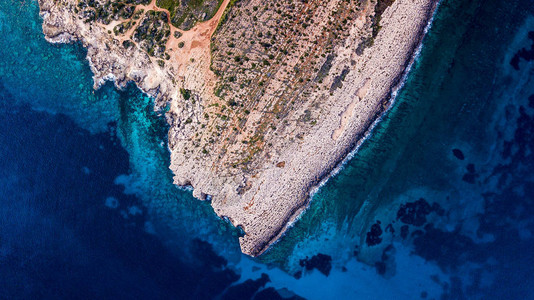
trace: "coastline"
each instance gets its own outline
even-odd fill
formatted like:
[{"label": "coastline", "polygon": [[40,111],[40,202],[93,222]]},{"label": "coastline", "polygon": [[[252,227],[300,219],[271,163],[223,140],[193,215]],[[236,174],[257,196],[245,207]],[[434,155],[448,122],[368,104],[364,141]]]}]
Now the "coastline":
[{"label": "coastline", "polygon": [[[367,5],[361,18],[349,27],[351,33],[335,51],[336,57],[323,86],[339,82],[337,74],[343,74],[342,85],[329,93],[321,91],[314,92],[304,100],[304,104],[289,113],[290,123],[268,132],[263,143],[273,145],[252,156],[253,171],[228,168],[232,158],[230,154],[225,157],[217,156],[218,147],[226,151],[224,140],[209,154],[200,148],[187,155],[185,150],[195,145],[194,138],[207,122],[201,117],[215,111],[213,104],[225,103],[212,95],[216,80],[210,69],[211,57],[210,43],[199,48],[192,47],[196,40],[188,40],[184,50],[176,50],[169,62],[170,67],[158,67],[150,57],[139,51],[121,49],[107,34],[105,28],[86,26],[71,18],[69,8],[62,9],[46,0],[40,0],[44,34],[50,42],[80,41],[88,50],[87,57],[94,75],[95,89],[107,80],[113,80],[116,87],[121,88],[131,79],[141,91],[155,99],[155,109],[170,108],[166,116],[170,126],[168,144],[171,155],[171,168],[175,175],[174,184],[193,187],[193,195],[201,200],[211,198],[213,208],[219,217],[229,219],[234,226],[243,228],[245,236],[240,238],[241,249],[246,254],[257,256],[267,250],[307,208],[315,191],[342,167],[393,104],[395,90],[409,70],[438,2],[434,0],[420,0],[413,2],[398,0],[386,10],[382,28],[376,38],[375,45],[368,48],[360,55],[354,51],[363,41],[362,33],[369,32],[370,16]],[[301,126],[300,118],[315,103],[321,103],[315,124]],[[188,38],[204,41],[207,37],[193,28]],[[183,101],[182,89],[192,90],[193,101]],[[246,122],[252,124],[263,116],[254,111]],[[380,49],[386,45],[404,48],[391,51]],[[238,140],[229,147],[235,151],[242,149]],[[241,142],[248,136],[241,132]],[[173,39],[169,45],[177,42]]]},{"label": "coastline", "polygon": [[337,175],[354,156],[358,151],[363,143],[373,135],[375,127],[379,124],[388,112],[392,109],[396,102],[396,98],[399,91],[403,88],[405,84],[414,62],[418,59],[422,48],[424,39],[428,31],[432,27],[433,19],[442,0],[437,0],[436,4],[432,10],[432,16],[428,23],[426,24],[425,29],[417,46],[408,65],[402,75],[402,78],[393,86],[391,94],[387,99],[387,107],[382,111],[378,113],[378,116],[368,128],[361,139],[356,140],[352,149],[346,155],[343,159],[326,177],[322,179],[318,185],[314,186],[310,194],[311,198],[327,183],[330,178]]},{"label": "coastline", "polygon": [[359,150],[362,144],[373,135],[375,127],[379,124],[388,112],[392,109],[395,104],[398,93],[403,87],[405,84],[414,62],[418,59],[421,50],[423,46],[423,42],[426,35],[432,26],[434,17],[442,0],[437,0],[434,6],[431,10],[430,19],[424,27],[423,33],[421,34],[419,42],[412,52],[413,54],[401,77],[393,87],[390,95],[386,98],[387,106],[383,111],[378,112],[377,116],[372,123],[366,130],[362,138],[355,140],[352,150],[348,151],[343,159],[327,175],[320,179],[319,183],[315,185],[310,189],[309,196],[307,203],[296,211],[288,222],[285,228],[281,229],[281,231],[272,241],[260,254],[260,255],[266,252],[280,240],[286,232],[289,229],[296,223],[309,207],[315,194],[317,194],[324,185],[332,178],[337,175],[354,156]]}]

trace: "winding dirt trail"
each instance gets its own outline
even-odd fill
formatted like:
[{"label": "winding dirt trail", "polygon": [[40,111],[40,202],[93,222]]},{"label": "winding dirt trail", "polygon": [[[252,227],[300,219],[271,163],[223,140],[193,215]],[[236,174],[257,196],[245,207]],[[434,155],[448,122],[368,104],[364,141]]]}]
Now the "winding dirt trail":
[{"label": "winding dirt trail", "polygon": [[[171,34],[166,46],[168,52],[179,70],[184,68],[188,65],[196,60],[203,65],[209,65],[211,59],[210,48],[211,38],[215,31],[231,0],[224,0],[216,13],[210,20],[198,23],[191,29],[186,31],[176,28],[170,21],[170,13],[167,9],[161,8],[156,5],[156,0],[152,0],[150,4],[146,5],[137,5],[135,11],[144,10],[145,12],[150,10],[167,12],[168,22],[171,30]],[[137,26],[133,26],[123,34],[115,38],[122,42],[130,39]],[[130,21],[134,21],[131,18],[127,20],[114,21],[103,28],[111,32],[115,26],[123,22]],[[210,77],[215,76],[208,68],[203,67],[203,73],[207,72],[206,76]],[[180,32],[182,35],[178,38],[173,37],[175,32]],[[183,46],[179,47],[182,42]]]}]

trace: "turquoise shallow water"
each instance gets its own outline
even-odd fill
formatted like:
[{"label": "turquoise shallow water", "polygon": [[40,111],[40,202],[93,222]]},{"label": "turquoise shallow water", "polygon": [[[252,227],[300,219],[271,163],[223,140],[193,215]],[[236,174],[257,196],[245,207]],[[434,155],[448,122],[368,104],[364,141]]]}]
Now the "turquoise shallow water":
[{"label": "turquoise shallow water", "polygon": [[[44,40],[41,30],[37,4],[31,1],[25,2],[3,1],[1,28],[6,46],[0,49],[2,82],[6,90],[14,97],[15,101],[30,102],[33,109],[54,113],[66,114],[80,126],[93,132],[100,132],[106,129],[109,122],[117,122],[121,145],[126,148],[130,156],[130,173],[117,178],[117,182],[127,185],[128,192],[136,193],[142,197],[150,210],[164,218],[171,218],[167,223],[178,222],[181,226],[209,219],[191,231],[195,232],[201,230],[204,238],[218,237],[217,232],[229,229],[224,223],[218,224],[208,204],[194,200],[189,193],[178,190],[172,183],[172,174],[168,169],[169,155],[165,145],[167,126],[161,115],[153,111],[152,100],[141,93],[133,86],[129,86],[125,91],[117,91],[110,82],[97,91],[92,90],[92,75],[85,57],[85,51],[80,45],[51,45]],[[28,22],[28,15],[33,16]],[[187,206],[193,209],[182,209]]]},{"label": "turquoise shallow water", "polygon": [[[0,133],[1,141],[1,192],[0,261],[5,279],[19,273],[17,280],[1,282],[8,288],[1,297],[47,295],[54,298],[71,296],[81,289],[90,296],[109,297],[125,289],[148,298],[211,298],[226,291],[226,298],[250,299],[259,289],[265,300],[275,297],[274,289],[286,288],[310,299],[346,298],[507,298],[529,298],[533,220],[532,216],[534,191],[530,139],[534,90],[532,64],[522,58],[517,71],[509,62],[521,48],[529,49],[528,31],[534,31],[534,9],[530,1],[443,0],[423,48],[393,106],[352,159],[314,195],[310,207],[279,242],[262,258],[253,261],[239,254],[236,231],[216,217],[208,203],[193,199],[190,192],[178,189],[172,183],[166,139],[167,126],[161,115],[153,110],[152,101],[133,86],[119,92],[109,83],[93,92],[91,73],[80,45],[52,45],[43,40],[36,2],[0,0],[0,87],[2,106]],[[48,293],[46,277],[56,278],[48,284],[59,288],[59,294]],[[38,239],[43,251],[30,241],[41,235],[49,238]],[[108,283],[117,278],[122,278],[114,288]]]}]

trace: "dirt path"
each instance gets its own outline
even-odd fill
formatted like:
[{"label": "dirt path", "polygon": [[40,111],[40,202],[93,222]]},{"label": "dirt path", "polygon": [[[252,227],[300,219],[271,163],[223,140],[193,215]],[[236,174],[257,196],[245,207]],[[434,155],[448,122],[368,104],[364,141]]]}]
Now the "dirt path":
[{"label": "dirt path", "polygon": [[[210,20],[204,22],[198,23],[191,29],[187,31],[180,30],[171,25],[171,35],[167,44],[167,51],[171,57],[171,62],[178,70],[177,74],[187,74],[186,70],[193,64],[194,64],[199,76],[203,78],[203,82],[208,83],[206,89],[211,91],[204,96],[211,96],[217,77],[210,69],[211,57],[211,38],[215,31],[231,0],[224,0],[217,12]],[[174,31],[180,31],[183,35],[179,38],[174,37]]]},{"label": "dirt path", "polygon": [[[170,20],[170,13],[167,9],[161,8],[156,5],[156,0],[152,0],[150,4],[146,5],[137,5],[135,11],[143,10],[146,12],[150,10],[167,12],[168,22],[171,32],[167,46],[171,56],[178,53],[180,58],[178,62],[185,63],[192,49],[199,48],[206,48],[209,50],[211,37],[215,31],[230,1],[231,0],[224,0],[215,15],[210,20],[196,24],[193,28],[187,31],[184,31],[173,26]],[[133,26],[123,34],[117,37],[116,38],[121,42],[130,39],[137,26]],[[121,23],[134,20],[130,19],[127,20],[115,21],[103,27],[107,30],[112,31],[115,26]],[[173,37],[175,32],[179,32],[183,35],[179,38]],[[177,46],[180,42],[184,42],[184,47],[181,48]]]},{"label": "dirt path", "polygon": [[[182,55],[190,52],[190,50],[197,48],[209,48],[210,44],[210,40],[218,25],[222,16],[230,1],[231,0],[224,0],[217,12],[210,20],[203,22],[197,24],[191,29],[187,31],[183,31],[176,28],[171,24],[171,28],[172,34],[169,42],[167,47],[174,50],[179,49],[177,44],[183,40],[184,44],[183,51],[179,51]],[[174,31],[178,31],[182,33],[182,37],[178,39],[174,38]]]}]

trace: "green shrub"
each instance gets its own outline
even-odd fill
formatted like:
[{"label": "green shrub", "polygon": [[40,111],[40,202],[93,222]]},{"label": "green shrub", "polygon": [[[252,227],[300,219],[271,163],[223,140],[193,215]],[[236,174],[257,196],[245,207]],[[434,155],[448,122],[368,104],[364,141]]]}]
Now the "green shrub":
[{"label": "green shrub", "polygon": [[182,88],[181,87],[180,92],[185,100],[189,100],[191,97],[191,91],[187,89]]}]

